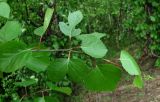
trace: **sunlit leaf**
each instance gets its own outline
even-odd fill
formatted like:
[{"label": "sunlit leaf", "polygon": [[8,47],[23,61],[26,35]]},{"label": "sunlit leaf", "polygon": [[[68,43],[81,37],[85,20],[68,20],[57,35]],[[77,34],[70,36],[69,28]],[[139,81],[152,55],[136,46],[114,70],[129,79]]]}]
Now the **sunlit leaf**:
[{"label": "sunlit leaf", "polygon": [[138,65],[132,56],[127,52],[123,50],[122,52],[121,50],[120,60],[124,69],[131,75],[140,75],[141,73],[140,69]]},{"label": "sunlit leaf", "polygon": [[10,14],[10,6],[5,2],[0,2],[0,16],[7,18],[9,18]]},{"label": "sunlit leaf", "polygon": [[10,41],[16,38],[20,35],[21,35],[22,31],[22,29],[20,23],[17,21],[8,21],[0,30],[0,42],[5,42]]},{"label": "sunlit leaf", "polygon": [[85,34],[77,36],[77,39],[80,39],[82,42],[81,47],[84,52],[89,55],[96,58],[101,58],[105,56],[107,52],[108,51],[106,47],[100,39],[101,38],[105,36],[104,34],[95,32],[96,33],[89,34]]},{"label": "sunlit leaf", "polygon": [[135,76],[133,83],[134,86],[139,88],[143,88],[144,84],[142,77],[139,75],[137,76]]}]

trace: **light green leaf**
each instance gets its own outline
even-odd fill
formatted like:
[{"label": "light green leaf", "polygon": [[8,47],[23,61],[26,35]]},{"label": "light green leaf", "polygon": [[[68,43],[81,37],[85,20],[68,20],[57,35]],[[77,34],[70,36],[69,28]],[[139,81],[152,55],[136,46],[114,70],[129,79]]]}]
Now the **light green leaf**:
[{"label": "light green leaf", "polygon": [[37,80],[33,79],[29,79],[21,82],[17,82],[13,83],[17,86],[24,87],[26,87],[37,83]]},{"label": "light green leaf", "polygon": [[31,55],[31,51],[29,50],[20,50],[22,51],[18,51],[15,53],[5,53],[1,56],[0,57],[0,70],[3,72],[13,72],[21,68],[26,65],[27,61],[30,59]]},{"label": "light green leaf", "polygon": [[117,85],[119,80],[120,80],[121,76],[121,70],[117,67],[113,65],[109,64],[103,64],[105,65],[96,66],[98,67],[94,69],[89,73],[88,74],[88,75],[85,80],[85,84],[86,88],[91,89],[89,90],[102,91],[111,91],[115,89]]},{"label": "light green leaf", "polygon": [[151,21],[155,22],[156,20],[157,19],[153,16],[150,16]]},{"label": "light green leaf", "polygon": [[52,17],[54,9],[48,8],[47,9],[45,15],[44,22],[43,26],[40,27],[34,30],[34,32],[36,35],[43,36],[43,35],[46,31],[48,27]]},{"label": "light green leaf", "polygon": [[37,28],[34,30],[34,34],[41,36],[45,33],[44,26],[40,26],[42,27]]},{"label": "light green leaf", "polygon": [[76,12],[69,13],[68,20],[69,24],[72,28],[76,28],[74,27],[81,22],[83,18],[83,16],[81,12],[82,11],[74,11]]},{"label": "light green leaf", "polygon": [[17,21],[8,21],[0,30],[0,42],[5,42],[10,41],[16,38],[20,35],[22,31],[20,23]]},{"label": "light green leaf", "polygon": [[72,32],[71,36],[72,34],[72,36],[76,36],[80,34],[81,33],[81,29],[73,29]]},{"label": "light green leaf", "polygon": [[44,31],[45,29],[45,32],[48,27],[52,17],[54,9],[48,8],[45,14],[44,25],[43,24],[44,27]]},{"label": "light green leaf", "polygon": [[9,18],[10,14],[10,6],[5,2],[0,2],[0,16],[7,18]]},{"label": "light green leaf", "polygon": [[139,88],[143,88],[144,84],[143,80],[141,75],[137,75],[139,76],[135,76],[133,83],[134,86]]},{"label": "light green leaf", "polygon": [[132,56],[127,52],[123,50],[121,51],[120,60],[124,69],[131,75],[140,75],[141,73],[140,69],[138,65]]},{"label": "light green leaf", "polygon": [[53,84],[49,82],[47,82],[47,86],[51,89],[55,91],[63,93],[67,95],[71,95],[72,91],[71,88],[67,87],[58,87]]},{"label": "light green leaf", "polygon": [[71,31],[72,31],[71,27],[67,25],[67,24],[63,22],[59,22],[59,25],[60,29],[64,35],[65,34],[67,36],[71,36]]},{"label": "light green leaf", "polygon": [[78,39],[82,41],[81,47],[84,52],[89,55],[96,58],[101,58],[105,56],[107,52],[108,51],[106,47],[100,39],[101,38],[105,36],[104,34],[95,32],[96,33],[89,34],[85,34],[77,36],[77,40]]}]

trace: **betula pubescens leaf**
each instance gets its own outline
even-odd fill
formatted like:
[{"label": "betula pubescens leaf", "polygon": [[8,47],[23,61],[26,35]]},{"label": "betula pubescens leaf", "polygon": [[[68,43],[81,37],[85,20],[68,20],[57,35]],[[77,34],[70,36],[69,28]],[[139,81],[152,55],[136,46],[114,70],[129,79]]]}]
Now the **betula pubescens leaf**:
[{"label": "betula pubescens leaf", "polygon": [[9,18],[10,14],[10,6],[5,2],[3,2],[4,0],[1,2],[0,0],[0,16],[2,17]]},{"label": "betula pubescens leaf", "polygon": [[79,11],[74,11],[76,12],[69,13],[68,19],[68,23],[60,22],[59,21],[59,26],[62,33],[67,36],[72,37],[79,35],[81,32],[81,30],[80,29],[76,29],[76,25],[80,23],[82,21],[83,17],[82,13]]},{"label": "betula pubescens leaf", "polygon": [[45,16],[43,26],[39,27],[38,28],[34,30],[34,33],[39,36],[43,36],[47,29],[49,25],[52,18],[52,17],[54,10],[55,9],[47,8],[46,13],[45,11]]},{"label": "betula pubescens leaf", "polygon": [[83,18],[83,16],[81,12],[82,11],[74,11],[76,12],[69,13],[68,20],[69,25],[73,28],[75,28],[75,26],[81,22]]},{"label": "betula pubescens leaf", "polygon": [[123,50],[121,51],[120,60],[124,69],[131,75],[140,75],[141,73],[140,69],[134,58],[127,52]]},{"label": "betula pubescens leaf", "polygon": [[21,68],[26,65],[27,62],[30,58],[32,53],[31,50],[27,49],[25,49],[25,44],[20,42],[15,41],[11,41],[9,42],[8,42],[0,44],[1,49],[0,52],[0,71],[5,72],[13,72]]},{"label": "betula pubescens leaf", "polygon": [[82,60],[78,59],[70,59],[72,60],[64,59],[58,59],[54,61],[53,60],[53,64],[52,62],[47,69],[47,73],[48,77],[51,81],[55,82],[63,80],[66,75],[67,74],[72,81],[77,82],[82,82],[84,81],[84,77],[86,76],[89,71],[89,68],[88,67]]},{"label": "betula pubescens leaf", "polygon": [[100,39],[106,35],[102,33],[100,33],[94,32],[96,33],[89,34],[85,34],[77,36],[76,38],[82,41],[81,45],[81,49],[87,54],[93,57],[97,58],[101,58],[105,56],[107,52],[108,51],[106,47]]},{"label": "betula pubescens leaf", "polygon": [[86,78],[85,79],[85,87],[88,89],[96,91],[113,91],[116,87],[121,77],[121,72],[120,68],[119,68],[116,66],[109,64],[106,64],[98,66],[90,72],[88,74]]},{"label": "betula pubescens leaf", "polygon": [[20,36],[22,32],[22,28],[20,23],[17,21],[7,21],[7,22],[0,30],[0,42],[5,42],[10,41],[14,39],[18,38],[18,36]]}]

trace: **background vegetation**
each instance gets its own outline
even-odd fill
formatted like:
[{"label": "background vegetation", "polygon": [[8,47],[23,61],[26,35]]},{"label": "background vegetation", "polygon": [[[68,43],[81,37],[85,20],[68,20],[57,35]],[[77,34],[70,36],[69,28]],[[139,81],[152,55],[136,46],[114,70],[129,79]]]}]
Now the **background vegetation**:
[{"label": "background vegetation", "polygon": [[[0,0],[0,2],[6,1],[9,5],[11,9],[10,16],[7,20],[5,17],[0,17],[0,27],[3,27],[7,21],[19,21],[22,27],[22,34],[19,39],[24,42],[28,48],[39,45],[40,41],[42,43],[40,48],[44,48],[49,47],[52,49],[65,49],[71,46],[68,42],[68,37],[64,36],[59,27],[59,22],[63,21],[67,22],[69,12],[73,12],[79,10],[83,13],[83,18],[82,22],[77,27],[81,28],[82,34],[89,34],[93,32],[98,32],[105,33],[106,36],[102,39],[105,44],[109,50],[104,59],[108,60],[103,62],[101,60],[93,58],[86,56],[82,54],[73,54],[74,58],[80,57],[79,58],[86,61],[90,66],[95,66],[95,63],[111,63],[119,67],[120,65],[117,57],[121,50],[126,50],[130,52],[136,59],[139,63],[147,57],[149,56],[155,58],[155,66],[160,66],[160,58],[159,60],[160,52],[160,4],[158,0],[141,0],[137,1],[129,0],[70,0],[22,0]],[[1,73],[0,86],[0,97],[4,102],[8,102],[12,100],[16,102],[17,101],[33,100],[37,102],[44,99],[38,97],[45,96],[45,100],[55,100],[55,102],[63,102],[71,93],[71,87],[72,89],[72,94],[77,94],[78,92],[83,86],[75,84],[66,78],[62,81],[55,83],[56,86],[51,86],[51,83],[45,81],[49,79],[47,79],[46,72],[37,73],[32,70],[23,67],[23,68],[12,73]],[[35,29],[43,25],[44,21],[45,15],[47,8],[53,8],[54,10],[52,18],[50,23],[44,35],[40,40],[35,34]],[[47,53],[39,54],[41,57],[50,56],[46,58],[43,58],[42,62],[47,62],[48,58],[52,60],[56,58],[67,57],[69,53],[63,52],[54,52],[52,53]],[[28,82],[24,83],[25,85],[15,85],[15,82],[25,81],[28,78]],[[77,39],[72,40],[72,45],[76,45],[80,43]],[[55,88],[51,90],[45,90],[49,87],[48,86]],[[34,84],[36,79],[39,83]],[[36,97],[32,96],[33,93]],[[29,85],[25,84],[29,82]],[[3,53],[2,49],[0,52]],[[47,97],[52,96],[54,97]]]}]

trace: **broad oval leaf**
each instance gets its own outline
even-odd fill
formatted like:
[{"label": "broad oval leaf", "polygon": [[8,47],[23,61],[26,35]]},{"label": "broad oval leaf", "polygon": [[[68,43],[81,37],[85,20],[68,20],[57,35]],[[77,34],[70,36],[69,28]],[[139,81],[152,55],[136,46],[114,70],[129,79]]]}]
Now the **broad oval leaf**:
[{"label": "broad oval leaf", "polygon": [[138,65],[132,56],[127,52],[123,50],[121,51],[120,60],[124,69],[131,75],[140,75],[141,73],[140,69]]},{"label": "broad oval leaf", "polygon": [[101,65],[91,71],[88,75],[85,80],[85,84],[86,88],[91,89],[89,90],[102,91],[111,91],[115,89],[121,77],[121,70],[117,67],[113,65],[109,64],[103,64],[105,65]]},{"label": "broad oval leaf", "polygon": [[54,82],[61,81],[65,76],[67,72],[68,68],[68,60],[66,59],[58,59],[54,61],[48,66],[47,70],[47,74],[49,79]]},{"label": "broad oval leaf", "polygon": [[95,32],[96,33],[89,34],[85,34],[77,36],[77,40],[78,39],[82,41],[81,48],[85,53],[93,57],[97,58],[101,58],[105,56],[107,52],[108,51],[106,47],[100,39],[101,38],[105,35],[103,33],[99,33]]},{"label": "broad oval leaf", "polygon": [[42,72],[46,70],[50,63],[49,57],[48,56],[44,57],[45,56],[40,57],[36,57],[38,58],[32,56],[28,61],[26,65],[26,67],[33,71],[37,73]]},{"label": "broad oval leaf", "polygon": [[76,12],[69,13],[68,20],[69,24],[72,28],[76,28],[74,27],[81,22],[83,18],[83,16],[81,12],[82,11],[74,11]]},{"label": "broad oval leaf", "polygon": [[0,57],[0,70],[3,72],[13,72],[21,68],[26,65],[27,61],[30,59],[31,55],[31,51],[29,50],[20,50],[22,51],[18,51],[15,53],[4,53],[3,56]]},{"label": "broad oval leaf", "polygon": [[72,81],[80,83],[84,83],[84,79],[87,75],[90,70],[90,69],[84,61],[80,59],[72,59],[69,61],[68,68],[68,73],[67,73],[69,77]]},{"label": "broad oval leaf", "polygon": [[52,81],[54,82],[61,81],[63,78],[64,80],[64,78],[67,73],[69,77],[72,81],[77,82],[82,82],[84,81],[84,77],[86,76],[89,71],[89,68],[88,67],[82,60],[78,59],[70,59],[72,60],[64,59],[59,59],[55,60],[52,64],[51,63],[47,69],[48,78]]},{"label": "broad oval leaf", "polygon": [[10,14],[10,6],[5,2],[0,2],[0,16],[7,18],[9,18]]},{"label": "broad oval leaf", "polygon": [[22,29],[20,23],[17,21],[8,21],[0,30],[0,42],[5,42],[10,41],[16,38],[22,33]]}]

